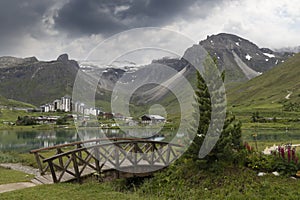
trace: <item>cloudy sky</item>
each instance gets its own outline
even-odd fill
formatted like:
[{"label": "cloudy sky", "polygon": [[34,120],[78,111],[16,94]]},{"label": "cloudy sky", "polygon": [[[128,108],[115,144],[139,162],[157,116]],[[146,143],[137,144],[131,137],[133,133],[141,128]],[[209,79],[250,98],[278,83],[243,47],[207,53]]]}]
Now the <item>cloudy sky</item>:
[{"label": "cloudy sky", "polygon": [[[172,0],[46,0],[1,0],[0,5],[0,56],[8,55],[21,57],[34,56],[42,60],[56,59],[59,54],[68,53],[74,59],[84,59],[89,52],[99,43],[115,34],[134,28],[149,27],[158,27],[170,29],[183,33],[197,42],[204,39],[209,35],[224,32],[236,34],[249,40],[263,47],[277,48],[300,45],[300,7],[299,0]],[[137,34],[136,41],[140,39]]]}]

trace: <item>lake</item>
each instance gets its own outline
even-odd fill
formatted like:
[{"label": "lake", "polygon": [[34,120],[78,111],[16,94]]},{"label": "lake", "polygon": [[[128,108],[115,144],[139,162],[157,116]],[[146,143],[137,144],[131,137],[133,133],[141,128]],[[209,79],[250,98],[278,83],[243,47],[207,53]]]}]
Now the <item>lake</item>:
[{"label": "lake", "polygon": [[46,147],[78,141],[85,140],[107,137],[128,137],[147,138],[151,138],[155,140],[160,140],[164,139],[163,134],[156,134],[156,132],[150,129],[146,131],[142,129],[131,129],[123,131],[118,129],[108,129],[91,128],[87,129],[83,129],[77,131],[73,129],[67,129],[45,130],[0,130],[0,151],[6,151],[27,152],[33,149],[41,148]]},{"label": "lake", "polygon": [[[34,149],[68,143],[76,141],[87,140],[106,137],[126,137],[147,138],[151,138],[154,140],[160,140],[164,139],[169,140],[172,138],[172,130],[163,130],[157,136],[155,130],[151,129],[130,129],[122,131],[123,130],[115,129],[86,128],[78,131],[71,129],[42,130],[0,130],[0,151],[6,151],[27,152]],[[252,136],[255,132],[257,135],[257,141],[263,143],[270,143],[270,142],[278,144],[294,143],[300,143],[300,130],[289,130],[267,129],[248,129],[243,131],[242,137],[244,141],[250,142],[254,142],[254,137]]]}]

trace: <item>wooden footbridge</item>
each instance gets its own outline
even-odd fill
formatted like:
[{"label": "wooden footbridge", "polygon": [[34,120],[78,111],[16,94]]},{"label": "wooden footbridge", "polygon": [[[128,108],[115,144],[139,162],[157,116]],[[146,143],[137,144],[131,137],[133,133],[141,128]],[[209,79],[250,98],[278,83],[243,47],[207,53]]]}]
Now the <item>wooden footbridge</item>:
[{"label": "wooden footbridge", "polygon": [[48,184],[76,180],[81,183],[83,177],[88,175],[95,174],[100,175],[107,171],[114,171],[116,177],[118,179],[120,171],[125,172],[128,174],[143,175],[151,173],[159,169],[166,167],[181,155],[180,149],[180,145],[164,142],[141,139],[125,138],[109,138],[104,139],[98,139],[76,142],[45,148],[37,149],[30,152],[34,155],[41,175],[36,177],[31,181],[37,184]]}]

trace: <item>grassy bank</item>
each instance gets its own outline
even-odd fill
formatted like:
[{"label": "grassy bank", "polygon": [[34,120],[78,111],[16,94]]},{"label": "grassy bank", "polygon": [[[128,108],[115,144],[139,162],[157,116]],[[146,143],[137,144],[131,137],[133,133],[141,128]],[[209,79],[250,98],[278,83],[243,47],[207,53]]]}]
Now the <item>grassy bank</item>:
[{"label": "grassy bank", "polygon": [[228,167],[221,173],[214,173],[196,170],[194,165],[185,168],[169,169],[166,171],[155,174],[154,178],[147,180],[139,187],[133,185],[133,183],[121,184],[125,182],[119,180],[112,183],[99,183],[95,181],[91,181],[82,185],[69,183],[39,186],[22,190],[1,194],[0,199],[45,199],[49,200],[56,199],[111,199],[180,199],[269,199],[298,199],[299,193],[300,181],[292,179],[288,177],[277,177],[271,174],[261,177],[257,177],[257,172],[243,167]]},{"label": "grassy bank", "polygon": [[95,199],[107,199],[111,200],[118,199],[126,200],[137,199],[151,199],[144,196],[144,198],[135,193],[124,193],[113,191],[109,185],[105,184],[100,184],[96,182],[91,182],[87,183],[81,185],[68,183],[62,184],[48,185],[44,185],[17,191],[5,193],[1,194],[0,199],[15,199],[30,200],[35,199],[56,200],[60,200],[71,199],[75,200],[90,199],[90,200]]},{"label": "grassy bank", "polygon": [[1,167],[0,168],[0,184],[5,184],[19,182],[25,182],[30,181],[33,177],[33,175],[29,175],[25,173],[8,169]]}]

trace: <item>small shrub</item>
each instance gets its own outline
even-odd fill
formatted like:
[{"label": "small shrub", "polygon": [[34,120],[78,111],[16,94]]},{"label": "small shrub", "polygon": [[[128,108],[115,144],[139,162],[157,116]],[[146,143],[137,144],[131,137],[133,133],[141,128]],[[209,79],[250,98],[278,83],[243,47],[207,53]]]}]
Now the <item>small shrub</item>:
[{"label": "small shrub", "polygon": [[269,172],[276,171],[280,172],[282,174],[290,176],[291,175],[295,175],[297,171],[299,168],[298,158],[296,155],[296,150],[294,147],[293,150],[290,146],[282,147],[279,146],[276,151],[272,152],[272,155],[265,155],[261,153],[251,151],[251,149],[249,146],[247,149],[250,149],[250,151],[248,150],[248,156],[246,157],[246,161],[245,165],[250,168],[257,171]]},{"label": "small shrub", "polygon": [[15,163],[23,161],[16,155],[13,154],[15,153],[6,153],[0,152],[0,163]]}]

